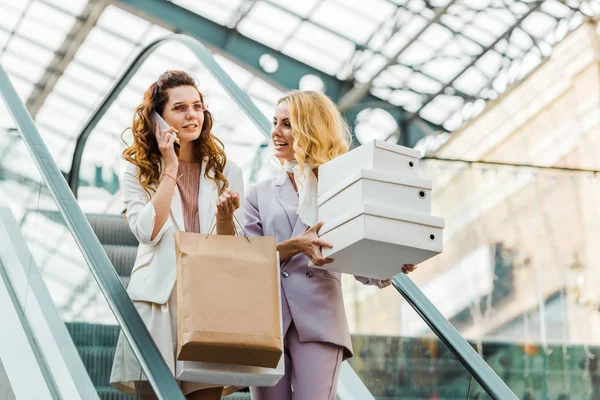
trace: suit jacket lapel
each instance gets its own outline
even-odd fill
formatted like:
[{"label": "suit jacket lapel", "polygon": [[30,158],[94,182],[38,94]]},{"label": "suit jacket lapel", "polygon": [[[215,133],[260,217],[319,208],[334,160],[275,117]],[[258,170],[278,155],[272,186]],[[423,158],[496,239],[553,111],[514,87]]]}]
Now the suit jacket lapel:
[{"label": "suit jacket lapel", "polygon": [[[210,226],[216,211],[216,201],[218,194],[218,189],[216,183],[212,180],[206,178],[205,173],[207,164],[207,160],[203,160],[200,176],[200,184],[198,200],[198,206],[200,222],[200,227],[201,233],[209,233]],[[213,172],[209,170],[209,176],[213,176]]]},{"label": "suit jacket lapel", "polygon": [[[181,196],[177,185],[175,185],[172,198],[170,210],[170,214],[175,224],[177,229],[181,231],[185,231],[185,227],[184,220],[182,204],[181,200]],[[160,170],[164,172],[164,163],[161,159]]]},{"label": "suit jacket lapel", "polygon": [[282,172],[276,179],[275,182],[277,197],[279,202],[285,211],[288,219],[290,238],[294,228],[294,227],[298,218],[296,211],[297,211],[298,201],[297,195],[294,190],[291,182],[286,172]]},{"label": "suit jacket lapel", "polygon": [[284,209],[288,218],[290,229],[290,237],[296,236],[302,233],[308,229],[308,226],[302,222],[297,213],[299,202],[298,196],[294,189],[293,185],[287,173],[284,172],[276,179],[275,183],[277,190],[277,194],[278,200]]},{"label": "suit jacket lapel", "polygon": [[170,213],[177,226],[177,229],[181,231],[185,231],[185,228],[183,212],[181,198],[178,186],[175,186],[173,193],[172,201],[171,206]]},{"label": "suit jacket lapel", "polygon": [[298,217],[295,225],[292,232],[292,237],[299,235],[303,233],[308,229],[311,228],[307,225]]}]

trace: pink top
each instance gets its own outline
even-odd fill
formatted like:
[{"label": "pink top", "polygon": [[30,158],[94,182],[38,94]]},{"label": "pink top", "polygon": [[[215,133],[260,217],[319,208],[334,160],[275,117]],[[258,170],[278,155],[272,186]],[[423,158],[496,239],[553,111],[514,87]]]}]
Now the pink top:
[{"label": "pink top", "polygon": [[185,163],[180,161],[179,163],[178,176],[180,176],[177,183],[178,189],[180,193],[184,218],[185,232],[191,232],[200,233],[200,222],[198,206],[199,188],[200,185],[201,163]]}]

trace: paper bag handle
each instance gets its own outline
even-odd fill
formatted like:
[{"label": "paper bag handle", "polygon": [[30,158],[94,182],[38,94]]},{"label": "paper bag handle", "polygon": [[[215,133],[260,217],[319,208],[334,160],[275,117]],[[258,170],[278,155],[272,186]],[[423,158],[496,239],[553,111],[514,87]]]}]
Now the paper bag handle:
[{"label": "paper bag handle", "polygon": [[[235,228],[236,222],[238,226],[244,233],[244,236],[249,243],[251,241],[250,240],[244,228],[235,215],[236,214],[232,214],[232,215],[234,219],[234,236],[237,236],[237,231]],[[216,220],[216,213],[215,213],[211,222],[209,230],[205,237],[207,237],[211,234],[216,230],[217,221]]]}]

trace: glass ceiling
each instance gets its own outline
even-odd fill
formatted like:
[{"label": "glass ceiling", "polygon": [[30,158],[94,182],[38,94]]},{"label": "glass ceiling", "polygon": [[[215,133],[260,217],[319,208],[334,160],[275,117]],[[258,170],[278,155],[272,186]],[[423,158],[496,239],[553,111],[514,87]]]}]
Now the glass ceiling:
[{"label": "glass ceiling", "polygon": [[[482,110],[486,100],[494,99],[538,65],[551,52],[552,46],[589,16],[600,15],[600,0],[583,1],[453,0],[226,0],[172,0],[178,5],[342,80],[353,82],[355,88],[370,84],[370,92],[418,117],[453,131]],[[68,171],[77,133],[117,76],[142,46],[170,32],[124,10],[98,1],[76,0],[0,0],[0,62],[9,73],[23,100],[27,102],[45,139],[62,170]],[[226,143],[230,157],[252,172],[245,177],[253,180],[270,173],[268,166],[269,152],[265,139],[187,51],[175,44],[162,49],[149,59],[92,134],[84,158],[82,176],[88,183],[99,179],[110,182],[120,169],[121,132],[130,125],[133,108],[139,103],[143,90],[164,70],[175,67],[189,70],[198,78],[217,120],[215,131]],[[217,54],[218,61],[270,119],[274,103],[283,90],[256,74]],[[382,132],[393,132],[398,125],[384,109],[369,109],[360,114],[355,131],[360,141],[381,138]],[[111,192],[88,186],[82,198],[105,204]],[[18,159],[18,155],[0,151],[2,168],[11,169],[10,159]],[[304,88],[323,88],[317,77],[301,82]],[[0,128],[11,127],[10,119],[0,115]]]},{"label": "glass ceiling", "polygon": [[[429,121],[451,132],[482,111],[487,100],[493,100],[534,69],[550,54],[552,47],[588,17],[600,15],[600,0],[532,1],[508,0],[172,0],[178,5],[344,81],[348,81],[356,88],[367,87],[371,93],[405,110],[411,116]],[[114,5],[92,0],[0,0],[0,62],[8,72],[22,99],[28,105],[53,156],[63,172],[69,169],[77,134],[94,108],[114,82],[119,73],[144,45],[171,32]],[[113,196],[115,187],[111,185],[124,167],[119,155],[123,147],[119,136],[131,123],[134,108],[141,100],[144,89],[167,69],[178,68],[192,72],[198,79],[216,120],[214,131],[226,144],[228,156],[242,166],[247,181],[269,176],[272,172],[271,152],[265,139],[186,49],[177,45],[168,45],[150,57],[91,135],[83,159],[81,178],[89,184],[80,189],[80,202],[85,211],[103,212]],[[34,208],[38,194],[47,195],[34,184],[40,179],[32,163],[19,162],[28,158],[13,125],[4,107],[0,107],[0,175],[9,180],[0,181],[0,187],[20,209]],[[217,61],[248,94],[270,120],[275,102],[284,91],[268,79],[269,59],[263,64],[264,76],[234,63],[233,58],[215,54]],[[355,131],[360,141],[391,138],[398,125],[384,109],[369,109],[360,114]],[[322,89],[323,83],[313,76],[301,81],[301,88]],[[347,96],[340,101],[350,105],[357,97]],[[130,141],[127,131],[123,139]]]},{"label": "glass ceiling", "polygon": [[[600,14],[600,1],[434,0],[226,0],[173,0],[172,2],[340,79],[353,82],[356,87],[372,82],[371,93],[451,132],[482,110],[486,100],[494,99],[529,72],[550,54],[552,46],[589,16]],[[62,169],[68,170],[76,133],[120,71],[143,45],[170,32],[115,6],[101,6],[95,0],[0,0],[0,60],[29,106],[39,94],[35,87],[48,84],[47,75],[64,70],[36,114],[36,120]],[[186,68],[200,77],[201,69],[191,56],[181,57],[181,49],[176,46],[161,52],[164,57],[151,60],[91,137],[103,143],[104,150],[92,152],[99,158],[87,162],[113,168],[118,159],[119,135],[130,123],[132,109],[140,100],[142,91],[161,72],[169,68]],[[202,81],[215,109],[223,118],[216,131],[245,150],[235,157],[242,164],[253,162],[255,152],[248,149],[263,142],[262,136],[249,134],[253,129],[209,77],[203,77]],[[220,63],[252,97],[269,118],[274,101],[281,95],[281,91],[222,56],[217,56]],[[356,128],[361,140],[376,138],[378,130],[389,130],[395,127],[384,110],[370,110],[358,120],[366,126]],[[82,29],[90,19],[92,26],[75,51],[71,61],[59,68],[57,61],[75,41],[72,29],[75,23]],[[304,81],[306,87],[318,87],[320,82]],[[93,10],[102,7],[96,22]],[[238,114],[243,119],[233,119],[231,113]]]}]

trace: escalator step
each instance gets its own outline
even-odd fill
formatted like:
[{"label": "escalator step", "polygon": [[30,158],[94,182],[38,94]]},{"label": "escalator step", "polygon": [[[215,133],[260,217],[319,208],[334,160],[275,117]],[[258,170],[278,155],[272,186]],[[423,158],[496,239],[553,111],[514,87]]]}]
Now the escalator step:
[{"label": "escalator step", "polygon": [[[109,382],[115,351],[113,348],[103,347],[96,347],[80,346],[78,349],[80,356],[89,375],[100,396],[101,399],[114,400],[129,399],[133,398],[119,392],[115,389],[109,386]],[[235,393],[224,398],[230,400],[251,400],[250,393]]]},{"label": "escalator step", "polygon": [[251,400],[251,396],[249,392],[237,392],[230,395],[223,398],[223,399],[230,400]]},{"label": "escalator step", "polygon": [[105,244],[103,247],[109,259],[113,265],[118,275],[122,277],[129,277],[135,261],[137,253],[137,247],[126,245]]},{"label": "escalator step", "polygon": [[115,349],[110,347],[82,346],[78,346],[77,349],[84,365],[92,382],[96,388],[110,388],[109,380],[115,353]]},{"label": "escalator step", "polygon": [[100,400],[134,400],[135,398],[117,390],[117,389],[110,387],[105,387],[97,389]]},{"label": "escalator step", "polygon": [[98,238],[102,244],[109,245],[138,246],[138,242],[131,230],[124,216],[120,215],[94,214],[87,214],[86,216]]},{"label": "escalator step", "polygon": [[74,342],[77,347],[83,346],[109,347],[113,348],[116,346],[118,337],[120,330],[119,326],[115,325],[111,325],[93,324],[81,322],[71,322],[65,324]]},{"label": "escalator step", "polygon": [[[102,388],[97,390],[100,400],[133,400],[136,398],[123,393],[113,388]],[[225,397],[222,399],[229,400],[251,400],[250,393],[235,393]]]}]

